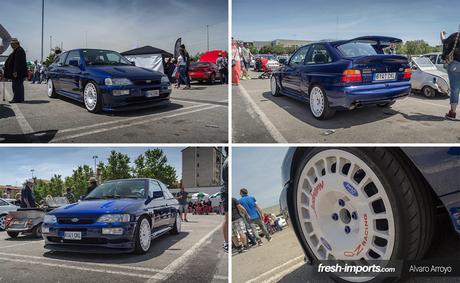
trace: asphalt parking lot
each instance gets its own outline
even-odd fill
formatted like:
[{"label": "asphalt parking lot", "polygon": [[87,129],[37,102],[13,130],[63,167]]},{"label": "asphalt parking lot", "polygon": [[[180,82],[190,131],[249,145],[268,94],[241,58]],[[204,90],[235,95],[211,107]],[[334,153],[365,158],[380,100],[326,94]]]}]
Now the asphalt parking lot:
[{"label": "asphalt parking lot", "polygon": [[[240,283],[245,282],[249,283],[262,282],[281,282],[285,283],[304,282],[334,282],[324,275],[318,274],[313,266],[307,265],[304,261],[304,254],[291,227],[288,227],[272,236],[272,240],[268,242],[264,239],[264,245],[260,247],[255,247],[244,253],[234,255],[232,258],[232,276],[233,282]],[[424,259],[449,259],[458,260],[460,257],[460,239],[453,230],[450,225],[449,220],[446,216],[440,216],[437,223],[438,224],[434,240],[430,250]],[[403,282],[434,282],[459,282],[460,278],[448,277],[437,277],[433,278],[425,277],[416,277]]]},{"label": "asphalt parking lot", "polygon": [[218,215],[210,215],[200,216],[190,215],[189,222],[182,225],[182,231],[179,235],[173,236],[168,234],[154,240],[149,252],[144,255],[125,254],[111,255],[77,254],[57,252],[49,252],[43,248],[44,241],[26,236],[10,239],[5,232],[0,232],[0,282],[134,282],[228,282],[227,270],[228,256],[222,249],[223,239],[221,229],[223,217]]},{"label": "asphalt parking lot", "polygon": [[29,82],[25,82],[25,103],[11,105],[7,103],[12,97],[11,83],[7,82],[6,86],[7,102],[0,101],[0,142],[82,143],[224,143],[228,142],[228,85],[218,85],[192,84],[192,90],[173,89],[170,105],[153,107],[148,109],[113,113],[92,114],[86,111],[83,104],[66,98],[49,99],[47,95],[46,84],[34,85]]},{"label": "asphalt parking lot", "polygon": [[320,121],[314,118],[310,112],[307,104],[285,96],[275,97],[271,96],[269,79],[256,79],[261,73],[250,72],[252,80],[242,81],[240,86],[232,86],[232,93],[233,141],[237,143],[271,143],[275,142],[284,143],[373,143],[460,143],[460,121],[451,121],[444,118],[449,106],[448,97],[439,96],[434,99],[426,99],[420,94],[412,94],[408,97],[398,101],[389,108],[382,108],[375,106],[365,107],[349,111],[338,111],[334,117],[324,121]]}]

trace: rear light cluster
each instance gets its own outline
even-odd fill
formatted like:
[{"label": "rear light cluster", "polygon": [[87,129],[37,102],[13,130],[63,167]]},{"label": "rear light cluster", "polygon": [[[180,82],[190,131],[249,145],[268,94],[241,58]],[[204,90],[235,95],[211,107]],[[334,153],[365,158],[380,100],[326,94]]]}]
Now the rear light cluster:
[{"label": "rear light cluster", "polygon": [[405,70],[404,68],[403,79],[411,79],[411,68],[406,68]]},{"label": "rear light cluster", "polygon": [[362,77],[361,72],[360,70],[348,69],[342,73],[342,82],[347,83],[358,82],[362,82]]}]

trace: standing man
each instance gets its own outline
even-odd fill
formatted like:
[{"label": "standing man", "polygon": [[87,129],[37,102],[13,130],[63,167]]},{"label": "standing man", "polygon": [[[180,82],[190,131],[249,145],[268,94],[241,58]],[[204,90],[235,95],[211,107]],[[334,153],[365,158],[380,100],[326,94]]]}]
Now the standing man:
[{"label": "standing man", "polygon": [[182,185],[180,192],[177,193],[176,199],[178,200],[179,204],[179,210],[181,218],[183,221],[188,222],[187,217],[186,219],[187,214],[188,204],[187,197],[188,199],[188,191],[187,193]]},{"label": "standing man", "polygon": [[216,62],[216,64],[218,68],[220,76],[220,80],[221,84],[227,83],[226,64],[226,60],[222,55],[222,53],[219,53]]},{"label": "standing man", "polygon": [[224,251],[228,253],[228,237],[229,239],[228,230],[228,223],[229,225],[228,218],[228,147],[225,147],[225,151],[227,155],[227,157],[225,161],[224,162],[222,169],[222,177],[223,185],[221,189],[221,198],[224,210],[224,221],[223,225],[224,243]]},{"label": "standing man", "polygon": [[41,66],[36,59],[34,62],[33,71],[32,85],[33,83],[34,85],[37,80],[40,84],[41,83],[40,72]]},{"label": "standing man", "polygon": [[446,63],[446,67],[449,79],[450,87],[450,108],[449,112],[445,114],[445,118],[451,120],[456,120],[456,112],[459,99],[460,87],[460,25],[459,28],[459,32],[454,33],[447,37],[445,32],[441,32],[441,39],[443,46],[442,58]]},{"label": "standing man", "polygon": [[97,179],[95,177],[91,177],[89,180],[89,186],[87,190],[87,195],[93,191],[98,185],[97,183]]},{"label": "standing man", "polygon": [[271,236],[270,236],[262,219],[262,214],[263,216],[262,210],[256,201],[254,197],[248,195],[248,190],[243,187],[240,191],[241,198],[239,201],[241,205],[245,208],[248,213],[250,217],[249,222],[256,237],[258,244],[262,246],[262,241],[259,236],[256,229],[256,225],[260,227],[266,239],[269,241],[271,240]]},{"label": "standing man", "polygon": [[23,208],[32,208],[36,207],[35,199],[34,196],[33,191],[34,181],[33,179],[30,179],[26,180],[25,185],[21,192],[21,200],[20,207]]},{"label": "standing man", "polygon": [[14,94],[13,100],[9,101],[9,103],[19,103],[24,102],[24,80],[27,76],[27,68],[26,55],[24,49],[20,46],[20,42],[15,38],[13,38],[10,44],[13,51],[9,56],[5,63],[5,73],[4,77],[7,79],[11,79],[12,81],[13,94]]},{"label": "standing man", "polygon": [[183,44],[179,47],[183,50],[184,54],[184,60],[186,68],[185,72],[186,76],[185,75],[186,81],[185,80],[186,87],[183,89],[190,89],[191,87],[189,74],[190,62],[190,56],[184,44]]},{"label": "standing man", "polygon": [[65,192],[64,196],[69,202],[70,203],[74,203],[76,201],[75,198],[74,194],[72,192],[72,188],[68,187],[66,189],[66,194]]},{"label": "standing man", "polygon": [[249,249],[248,241],[245,233],[242,228],[246,226],[243,220],[242,215],[243,213],[248,218],[250,217],[246,210],[239,202],[236,198],[232,198],[232,232],[233,242],[237,248],[239,253],[245,251]]}]

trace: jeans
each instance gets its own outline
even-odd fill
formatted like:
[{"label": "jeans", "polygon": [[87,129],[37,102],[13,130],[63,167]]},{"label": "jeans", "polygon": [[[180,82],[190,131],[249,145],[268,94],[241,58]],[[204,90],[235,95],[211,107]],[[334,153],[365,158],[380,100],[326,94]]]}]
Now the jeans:
[{"label": "jeans", "polygon": [[24,101],[24,84],[23,86],[24,79],[20,78],[22,79],[14,79],[12,80],[13,98],[14,101]]},{"label": "jeans", "polygon": [[452,63],[448,65],[447,69],[450,85],[450,104],[458,104],[460,89],[460,62],[458,61],[453,61]]},{"label": "jeans", "polygon": [[256,225],[259,226],[263,233],[266,239],[269,240],[271,237],[268,232],[265,225],[261,219],[260,218],[258,219],[254,219],[250,220],[250,224],[253,231],[258,242],[259,240],[260,242],[260,238],[256,229]]},{"label": "jeans", "polygon": [[37,80],[40,84],[41,82],[40,73],[37,72],[33,74],[32,83],[33,85]]},{"label": "jeans", "polygon": [[188,75],[186,72],[186,68],[187,69],[185,65],[181,65],[180,67],[179,65],[179,80],[178,85],[180,86],[181,82],[182,83],[186,84],[187,83],[187,79]]}]

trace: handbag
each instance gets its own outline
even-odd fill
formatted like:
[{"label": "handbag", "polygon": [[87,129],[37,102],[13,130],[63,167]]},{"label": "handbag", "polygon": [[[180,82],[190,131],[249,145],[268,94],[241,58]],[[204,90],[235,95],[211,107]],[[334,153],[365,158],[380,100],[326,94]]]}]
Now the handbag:
[{"label": "handbag", "polygon": [[455,40],[454,45],[451,51],[447,55],[445,59],[445,64],[449,65],[450,64],[454,61],[454,53],[457,46],[460,35],[460,29],[457,33]]}]

